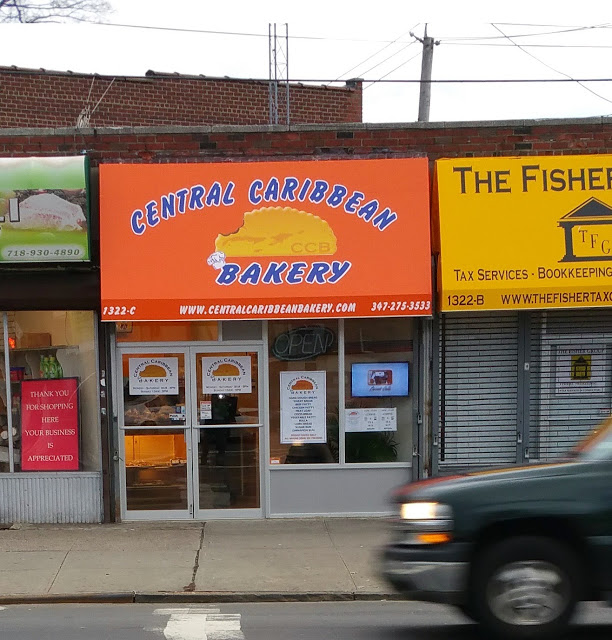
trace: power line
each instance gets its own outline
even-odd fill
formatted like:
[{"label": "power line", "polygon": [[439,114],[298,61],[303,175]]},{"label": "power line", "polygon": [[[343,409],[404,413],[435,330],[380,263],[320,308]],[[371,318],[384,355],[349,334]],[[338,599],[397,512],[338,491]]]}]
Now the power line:
[{"label": "power line", "polygon": [[[419,52],[410,58],[393,69],[376,81],[369,84],[363,88],[364,91],[378,82],[384,82],[384,79],[396,71],[403,66],[404,66],[416,58],[420,57],[422,53],[420,50]],[[420,79],[418,82],[421,83]]]},{"label": "power line", "polygon": [[[592,45],[570,44],[555,44],[533,43],[531,44],[521,44],[522,47],[526,49],[531,48],[548,48],[569,49],[573,48],[586,49],[608,49],[612,48],[612,45]],[[476,46],[499,47],[510,48],[518,45],[501,42],[458,42],[443,40],[442,42],[447,46]]]},{"label": "power line", "polygon": [[[269,38],[267,33],[243,32],[175,27],[102,22],[90,23],[103,26],[134,29],[151,30],[184,33],[263,38]],[[584,26],[572,26],[566,28],[560,25],[535,25],[515,23],[497,23],[502,25],[517,26],[548,27],[560,27],[558,31],[544,32],[540,34],[519,34],[509,36],[514,38],[523,37],[530,37],[538,35],[551,35],[597,29],[605,29],[612,28],[610,24]],[[296,40],[351,42],[360,42],[379,43],[390,45],[398,42],[403,35],[393,40],[358,38],[332,38],[324,36],[291,35],[289,39]],[[470,36],[462,37],[449,37],[449,40],[462,41],[494,39],[502,39],[502,36]],[[440,39],[446,43],[447,39]],[[412,30],[419,24],[418,22]]]},{"label": "power line", "polygon": [[[542,36],[547,36],[579,32],[597,29],[610,29],[610,23],[606,23],[601,25],[594,25],[562,29],[554,31],[530,33],[505,35],[501,36],[455,36],[448,39],[460,41],[483,40],[497,40],[505,38],[524,38]],[[447,39],[445,38],[440,38],[441,41],[446,43]]]},{"label": "power line", "polygon": [[[401,38],[407,35],[417,27],[421,23],[416,23],[409,31],[404,33],[397,38],[393,41],[387,44],[383,47],[357,64],[347,71],[341,74],[336,80],[340,80],[341,77],[349,74],[356,69],[381,53],[390,46],[395,43]],[[371,69],[370,70],[363,73],[368,73]]]},{"label": "power line", "polygon": [[[390,56],[389,56],[363,73],[364,75],[370,72],[376,68],[380,66],[400,53],[404,51],[417,42],[413,41],[408,44]],[[399,66],[403,66],[404,62]]]},{"label": "power line", "polygon": [[492,26],[498,30],[503,35],[520,49],[524,53],[551,70],[564,76],[568,79],[576,82],[584,89],[588,91],[597,97],[607,102],[612,104],[612,100],[609,99],[599,94],[583,84],[583,82],[573,78],[569,75],[551,66],[524,49],[520,44],[514,42],[512,38],[506,35],[499,27],[492,23]]},{"label": "power line", "polygon": [[[561,83],[602,82],[612,82],[612,78],[576,78],[569,77],[565,78],[545,78],[535,79],[531,78],[517,79],[488,78],[486,79],[465,78],[459,79],[433,79],[429,82],[433,84],[512,84]],[[384,83],[413,84],[421,83],[421,79],[375,79],[361,78],[362,83],[375,83],[380,82]],[[290,82],[295,83],[314,83],[319,84],[337,82],[329,79],[313,78],[290,78]],[[249,78],[232,78],[232,80],[262,82],[267,82],[267,79]]]},{"label": "power line", "polygon": [[[102,22],[91,23],[93,24],[103,26],[138,29],[163,31],[185,33],[208,34],[212,35],[237,36],[263,38],[268,38],[268,34],[259,33],[224,31],[184,28],[126,24]],[[329,41],[346,42],[392,43],[395,41],[383,40],[377,40],[358,38],[331,38],[323,36],[308,36],[292,35],[289,39],[298,40]]]}]

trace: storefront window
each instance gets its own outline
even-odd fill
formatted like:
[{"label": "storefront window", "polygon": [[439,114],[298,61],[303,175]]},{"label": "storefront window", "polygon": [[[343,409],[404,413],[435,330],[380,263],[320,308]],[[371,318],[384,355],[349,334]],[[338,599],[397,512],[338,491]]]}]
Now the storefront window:
[{"label": "storefront window", "polygon": [[339,427],[338,338],[338,322],[333,320],[315,321],[275,321],[269,323],[270,427],[270,464],[339,463]]},{"label": "storefront window", "polygon": [[413,423],[413,380],[416,374],[413,367],[413,342],[414,320],[406,318],[380,318],[376,319],[346,319],[345,326],[345,458],[347,463],[406,462],[411,460],[412,429]]},{"label": "storefront window", "polygon": [[27,471],[98,471],[101,467],[100,436],[98,417],[98,378],[93,311],[16,311],[1,313],[2,337],[0,349],[0,472]]},{"label": "storefront window", "polygon": [[117,342],[123,343],[136,342],[173,342],[196,341],[216,341],[218,337],[218,323],[214,321],[188,322],[119,322],[115,323]]}]

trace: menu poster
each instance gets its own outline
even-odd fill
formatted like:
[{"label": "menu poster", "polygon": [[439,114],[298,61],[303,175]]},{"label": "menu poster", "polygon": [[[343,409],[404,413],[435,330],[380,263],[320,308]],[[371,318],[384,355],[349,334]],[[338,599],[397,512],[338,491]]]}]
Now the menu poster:
[{"label": "menu poster", "polygon": [[27,380],[21,382],[21,471],[77,471],[79,467],[79,425],[78,378],[62,378],[58,379]]},{"label": "menu poster", "polygon": [[202,357],[202,394],[231,394],[252,393],[251,368],[251,356],[219,356],[215,357]]},{"label": "menu poster", "polygon": [[345,432],[369,432],[392,431],[397,431],[397,411],[394,406],[393,408],[357,408],[345,410]]},{"label": "menu poster", "polygon": [[292,444],[297,442],[326,443],[326,373],[322,371],[288,371],[280,373],[281,444]]},{"label": "menu poster", "polygon": [[179,394],[179,370],[178,357],[152,358],[135,358],[129,357],[129,395],[158,395],[162,394],[175,395]]}]

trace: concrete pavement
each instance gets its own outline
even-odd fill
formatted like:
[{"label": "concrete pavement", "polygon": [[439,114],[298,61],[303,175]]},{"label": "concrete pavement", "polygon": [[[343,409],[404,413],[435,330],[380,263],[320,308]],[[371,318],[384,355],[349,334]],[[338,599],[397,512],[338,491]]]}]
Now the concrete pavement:
[{"label": "concrete pavement", "polygon": [[378,577],[376,556],[388,534],[385,520],[377,518],[315,518],[311,519],[223,520],[201,523],[130,523],[95,525],[41,525],[23,524],[0,530],[0,603],[65,601],[78,602],[114,601],[121,602],[213,602],[234,601],[395,599],[399,597]]}]

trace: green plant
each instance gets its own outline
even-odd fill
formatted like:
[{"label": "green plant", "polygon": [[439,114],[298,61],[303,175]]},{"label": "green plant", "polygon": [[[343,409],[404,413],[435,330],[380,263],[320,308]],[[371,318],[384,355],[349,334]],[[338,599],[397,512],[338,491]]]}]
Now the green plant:
[{"label": "green plant", "polygon": [[346,458],[347,462],[393,462],[397,460],[397,450],[398,444],[395,438],[394,432],[384,431],[380,432],[346,433]]}]

